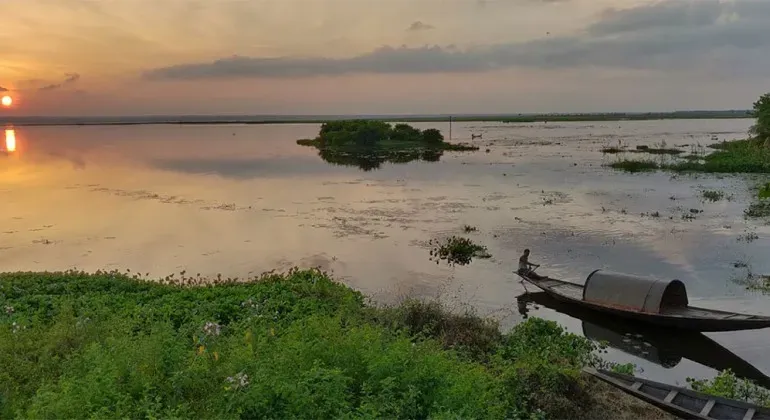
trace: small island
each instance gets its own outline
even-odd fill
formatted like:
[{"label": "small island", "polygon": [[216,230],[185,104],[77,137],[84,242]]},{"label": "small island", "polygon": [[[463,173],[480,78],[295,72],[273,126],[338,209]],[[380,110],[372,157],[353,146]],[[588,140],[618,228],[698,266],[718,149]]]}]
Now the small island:
[{"label": "small island", "polygon": [[301,139],[296,141],[299,145],[316,147],[322,159],[328,162],[342,165],[357,166],[364,170],[378,169],[383,162],[404,163],[419,160],[435,162],[439,160],[444,151],[477,151],[478,147],[474,145],[447,143],[439,129],[420,130],[407,124],[400,123],[393,126],[385,121],[367,120],[343,120],[323,123],[316,139]]}]

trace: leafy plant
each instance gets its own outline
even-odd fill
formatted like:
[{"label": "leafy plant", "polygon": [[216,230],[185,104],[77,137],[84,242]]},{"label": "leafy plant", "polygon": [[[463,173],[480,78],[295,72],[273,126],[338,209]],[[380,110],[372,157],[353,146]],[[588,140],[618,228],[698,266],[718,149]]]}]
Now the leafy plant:
[{"label": "leafy plant", "polygon": [[492,258],[485,246],[475,244],[471,239],[453,236],[442,240],[430,240],[431,249],[430,254],[430,259],[438,264],[441,259],[452,265],[466,265],[471,263],[474,257],[479,258]]},{"label": "leafy plant", "polygon": [[698,380],[691,378],[687,378],[687,381],[693,390],[730,399],[740,400],[766,407],[770,407],[770,390],[758,386],[748,381],[737,378],[733,372],[729,369],[719,373],[716,377],[710,380]]}]

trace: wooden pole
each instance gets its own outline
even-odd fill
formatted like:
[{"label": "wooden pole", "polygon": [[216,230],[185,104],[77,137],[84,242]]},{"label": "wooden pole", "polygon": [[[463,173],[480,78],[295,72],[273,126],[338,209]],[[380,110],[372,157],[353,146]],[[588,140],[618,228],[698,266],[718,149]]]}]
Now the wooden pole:
[{"label": "wooden pole", "polygon": [[452,138],[452,117],[450,114],[449,119],[449,139],[451,142]]}]

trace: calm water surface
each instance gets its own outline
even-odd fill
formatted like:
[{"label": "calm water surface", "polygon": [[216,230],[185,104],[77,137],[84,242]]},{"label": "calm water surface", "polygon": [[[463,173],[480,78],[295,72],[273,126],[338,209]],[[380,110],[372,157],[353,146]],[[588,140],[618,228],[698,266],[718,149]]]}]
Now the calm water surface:
[{"label": "calm water surface", "polygon": [[[405,297],[438,297],[457,309],[468,305],[510,327],[521,321],[524,305],[530,315],[556,320],[572,331],[611,342],[608,359],[639,364],[645,377],[681,384],[687,376],[712,376],[715,372],[698,355],[687,357],[688,348],[718,346],[705,357],[721,360],[743,359],[761,371],[770,373],[770,336],[766,330],[711,334],[683,345],[650,332],[641,333],[559,312],[540,302],[516,303],[525,288],[513,274],[519,253],[528,246],[542,273],[580,283],[595,268],[681,279],[687,285],[691,303],[701,306],[770,315],[770,298],[748,292],[731,280],[742,273],[734,263],[747,262],[755,273],[770,273],[770,226],[742,219],[756,178],[737,176],[672,176],[666,173],[624,174],[601,167],[619,157],[599,152],[606,145],[682,145],[689,150],[715,141],[744,137],[751,120],[676,120],[666,121],[510,125],[495,123],[455,123],[454,140],[470,141],[471,133],[484,135],[472,141],[482,148],[476,153],[446,153],[439,162],[387,163],[372,171],[325,163],[313,149],[295,145],[295,139],[315,136],[319,125],[62,127],[20,127],[6,131],[5,149],[0,143],[0,270],[128,269],[159,277],[183,270],[203,275],[248,276],[274,269],[317,266],[334,273],[337,278],[385,303]],[[489,247],[495,258],[454,269],[428,261],[428,240],[461,233],[465,223],[479,228],[469,236]],[[732,201],[702,202],[702,189],[722,189],[735,197]],[[446,123],[423,123],[418,127],[448,130]],[[699,210],[694,221],[681,218],[692,209]],[[752,232],[760,238],[753,241],[740,240]],[[643,214],[659,212],[660,218]]]}]

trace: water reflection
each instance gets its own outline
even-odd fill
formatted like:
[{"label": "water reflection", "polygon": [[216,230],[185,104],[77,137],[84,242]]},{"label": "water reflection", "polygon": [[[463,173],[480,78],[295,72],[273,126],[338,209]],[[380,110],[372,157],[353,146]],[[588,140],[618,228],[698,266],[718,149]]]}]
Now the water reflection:
[{"label": "water reflection", "polygon": [[443,150],[420,150],[398,151],[380,151],[368,153],[355,153],[324,150],[320,150],[319,155],[325,162],[337,165],[348,166],[355,166],[364,171],[369,171],[380,168],[382,164],[386,162],[393,163],[406,163],[415,161],[438,162],[443,154]]},{"label": "water reflection", "polygon": [[14,129],[5,129],[5,147],[4,151],[9,154],[15,152],[17,147],[15,131]]},{"label": "water reflection", "polygon": [[764,387],[770,387],[770,378],[746,361],[702,333],[651,327],[645,324],[615,320],[609,316],[558,301],[543,292],[524,293],[517,297],[519,312],[526,317],[531,306],[537,304],[582,321],[582,331],[584,336],[592,340],[605,343],[611,347],[668,369],[675,367],[685,358],[716,370],[731,369],[737,376],[751,380]]}]

